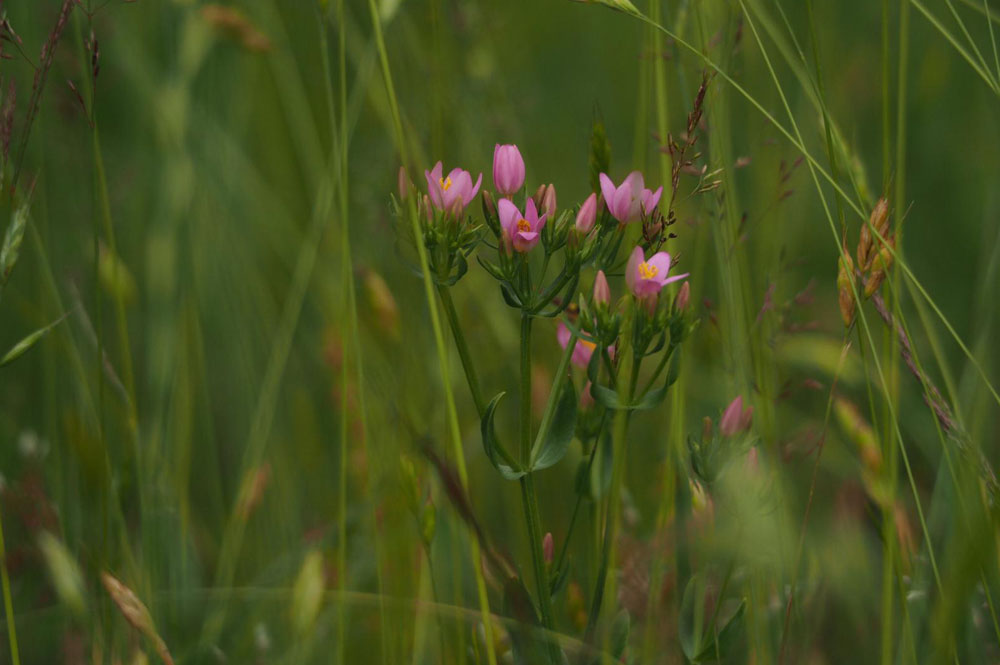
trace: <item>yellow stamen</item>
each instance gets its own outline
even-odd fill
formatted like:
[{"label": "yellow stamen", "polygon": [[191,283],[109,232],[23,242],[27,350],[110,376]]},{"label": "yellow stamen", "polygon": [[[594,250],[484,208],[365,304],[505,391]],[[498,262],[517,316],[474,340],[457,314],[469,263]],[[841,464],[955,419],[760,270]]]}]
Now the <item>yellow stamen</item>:
[{"label": "yellow stamen", "polygon": [[439,179],[441,188],[443,191],[447,191],[452,185],[452,181],[450,177]]},{"label": "yellow stamen", "polygon": [[658,267],[647,262],[642,262],[638,267],[638,271],[641,278],[646,279],[653,279],[658,273]]},{"label": "yellow stamen", "polygon": [[527,220],[521,218],[517,223],[517,228],[519,232],[532,232],[531,225]]},{"label": "yellow stamen", "polygon": [[587,349],[592,351],[596,349],[596,344],[592,342],[587,340],[579,339],[577,342]]}]

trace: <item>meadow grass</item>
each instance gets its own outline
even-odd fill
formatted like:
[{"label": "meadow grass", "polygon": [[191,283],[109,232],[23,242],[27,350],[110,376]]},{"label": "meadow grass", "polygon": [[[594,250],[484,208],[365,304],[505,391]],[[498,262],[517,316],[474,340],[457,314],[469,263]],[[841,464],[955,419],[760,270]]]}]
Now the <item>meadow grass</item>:
[{"label": "meadow grass", "polygon": [[[1000,9],[987,0],[801,0],[622,0],[470,2],[443,0],[248,0],[244,3],[47,1],[0,4],[0,513],[1,663],[195,663],[983,663],[1000,661],[997,446],[999,421],[996,290],[1000,277],[1000,47]],[[660,205],[620,224],[623,207],[603,195],[588,226],[583,201],[638,168]],[[477,196],[457,207],[440,204],[431,167],[443,160],[439,198],[466,185],[443,178],[454,165],[484,178]],[[517,144],[526,175],[504,196],[490,160],[493,144]],[[645,296],[636,287],[661,246],[684,278]],[[528,199],[549,218],[532,239]],[[518,208],[514,226],[506,227],[503,196]],[[643,250],[641,269],[627,262],[636,244]]]}]

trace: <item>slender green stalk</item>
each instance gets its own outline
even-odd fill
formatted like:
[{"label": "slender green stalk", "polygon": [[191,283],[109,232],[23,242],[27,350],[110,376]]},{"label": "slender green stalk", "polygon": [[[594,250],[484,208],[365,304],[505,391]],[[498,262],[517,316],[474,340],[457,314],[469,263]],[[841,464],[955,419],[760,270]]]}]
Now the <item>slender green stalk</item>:
[{"label": "slender green stalk", "polygon": [[[347,504],[349,420],[348,384],[350,379],[346,348],[351,335],[351,318],[356,316],[352,297],[353,275],[350,247],[348,205],[348,162],[347,115],[346,44],[344,12],[344,0],[337,0],[338,28],[339,121],[334,117],[335,109],[329,64],[327,30],[325,19],[321,24],[321,41],[331,133],[339,147],[340,173],[338,192],[341,228],[343,311],[349,314],[342,317],[341,339],[345,346],[341,371],[341,401],[340,424],[337,517],[337,573],[342,593],[347,590]],[[337,640],[336,662],[342,665],[346,662],[345,649],[347,618],[347,607],[344,594],[340,593],[339,598],[336,630]],[[378,538],[377,531],[373,537]]]},{"label": "slender green stalk", "polygon": [[3,534],[2,520],[0,520],[0,581],[2,581],[2,587],[5,615],[7,626],[12,665],[20,665],[15,616],[12,599],[7,563],[6,552]]},{"label": "slender green stalk", "polygon": [[[456,466],[463,488],[468,488],[468,476],[458,419],[450,382],[448,368],[447,351],[434,293],[434,286],[428,260],[426,248],[421,240],[422,234],[413,197],[408,197],[406,203],[424,283],[425,292],[439,363]],[[404,165],[408,163],[408,151],[399,108],[396,96],[378,9],[374,0],[368,2],[377,49],[391,112],[396,143]],[[470,540],[470,557],[475,576],[478,598],[487,644],[494,644],[493,627],[485,581],[481,567],[479,542],[474,538]],[[489,647],[487,654],[488,665],[496,665],[496,656],[493,649]]]},{"label": "slender green stalk", "polygon": [[482,395],[481,389],[468,347],[451,294],[449,286],[438,285],[438,291],[459,355],[473,401],[480,418],[485,414],[486,404]]},{"label": "slender green stalk", "polygon": [[[585,636],[585,642],[592,642],[605,595],[614,598],[615,590],[615,575],[608,577],[608,571],[613,570],[616,564],[617,549],[616,543],[620,522],[621,494],[624,483],[627,444],[626,440],[629,410],[622,409],[616,411],[614,415],[612,434],[613,457],[612,468],[612,477],[605,511],[600,560]],[[618,369],[619,377],[624,372],[629,373],[628,392],[624,398],[626,404],[631,403],[635,383],[638,375],[638,362],[631,352],[631,320],[627,319],[623,325],[619,337],[619,345],[616,352],[622,360]],[[618,386],[624,385],[624,381],[619,381]]]},{"label": "slender green stalk", "polygon": [[[528,473],[520,479],[523,506],[528,534],[537,593],[537,599],[543,627],[547,630],[553,630],[553,621],[548,579],[542,548],[542,533],[536,491],[532,474]],[[531,427],[531,316],[525,311],[521,316],[520,355],[520,460],[525,467],[529,465],[532,446]]]}]

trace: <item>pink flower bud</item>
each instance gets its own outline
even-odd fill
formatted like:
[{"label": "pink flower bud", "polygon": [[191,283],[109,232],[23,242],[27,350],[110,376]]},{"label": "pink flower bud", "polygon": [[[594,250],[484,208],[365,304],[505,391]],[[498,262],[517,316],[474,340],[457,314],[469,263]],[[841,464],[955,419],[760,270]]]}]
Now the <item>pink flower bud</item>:
[{"label": "pink flower bud", "polygon": [[690,296],[690,289],[689,282],[685,282],[681,287],[675,298],[675,303],[674,303],[676,311],[682,312],[688,307]]},{"label": "pink flower bud", "polygon": [[582,205],[577,215],[575,225],[576,230],[582,234],[588,234],[594,226],[596,220],[597,204],[597,197],[595,193],[591,193]]},{"label": "pink flower bud", "polygon": [[520,190],[524,183],[525,177],[525,165],[519,150],[516,145],[510,144],[504,145],[496,144],[495,148],[493,166],[493,177],[496,190],[504,196],[510,196]]},{"label": "pink flower bud", "polygon": [[593,302],[596,307],[600,307],[607,306],[610,301],[610,289],[605,275],[603,271],[598,271],[594,284],[593,295]]},{"label": "pink flower bud", "polygon": [[738,433],[749,429],[751,423],[753,410],[752,406],[743,409],[743,403],[742,396],[738,396],[729,405],[724,412],[719,424],[719,429],[723,436],[730,437]]},{"label": "pink flower bud", "polygon": [[557,208],[556,191],[553,184],[549,184],[545,189],[540,206],[542,212],[547,213],[550,217],[554,217]]},{"label": "pink flower bud", "polygon": [[543,538],[542,546],[543,552],[543,556],[545,563],[550,565],[552,563],[554,554],[554,540],[551,532],[547,532]]}]

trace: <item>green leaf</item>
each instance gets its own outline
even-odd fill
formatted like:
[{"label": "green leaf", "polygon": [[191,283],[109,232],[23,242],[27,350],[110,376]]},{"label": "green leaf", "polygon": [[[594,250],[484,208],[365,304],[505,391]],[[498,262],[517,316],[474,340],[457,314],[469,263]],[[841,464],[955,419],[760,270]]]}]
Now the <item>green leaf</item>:
[{"label": "green leaf", "polygon": [[[704,600],[705,587],[704,576],[700,573],[695,573],[688,582],[682,598],[678,623],[679,636],[683,652],[689,661],[696,663],[721,662],[738,644],[743,634],[743,618],[746,608],[746,599],[741,599],[735,610],[729,615],[722,628],[717,632],[707,616],[697,621],[695,613],[704,612]],[[726,613],[721,611],[716,617],[716,626]],[[721,598],[716,602],[727,602]]]},{"label": "green leaf", "polygon": [[557,463],[566,455],[569,446],[573,439],[576,425],[578,400],[575,390],[571,381],[565,381],[555,413],[549,430],[540,448],[534,456],[530,467],[532,471],[542,470],[550,467]]},{"label": "green leaf", "polygon": [[615,410],[628,409],[628,405],[624,404],[621,400],[617,392],[611,389],[596,383],[591,383],[591,393],[596,402],[608,409]]},{"label": "green leaf", "polygon": [[702,573],[694,573],[686,584],[682,597],[678,619],[678,634],[682,650],[686,658],[690,661],[694,661],[696,655],[700,652],[701,636],[695,634],[697,624],[699,630],[703,621],[695,619],[695,612],[704,610],[702,603],[698,603],[696,608],[696,596],[701,593],[704,585]]},{"label": "green leaf", "polygon": [[493,465],[501,474],[505,478],[509,480],[516,480],[524,476],[527,472],[504,462],[513,461],[509,454],[503,449],[496,437],[494,422],[495,411],[500,401],[504,396],[506,392],[501,392],[492,399],[485,411],[481,423],[481,429],[484,447],[487,457]]},{"label": "green leaf", "polygon": [[622,660],[627,646],[630,629],[630,615],[626,609],[622,609],[616,616],[613,623],[611,631],[611,640],[610,644],[612,657],[616,662]]},{"label": "green leaf", "polygon": [[695,662],[719,662],[724,661],[729,653],[737,646],[743,631],[743,617],[746,607],[746,598],[741,600],[736,610],[729,618],[723,628],[719,631],[717,636],[712,632],[707,632],[703,637],[701,650],[695,658]]},{"label": "green leaf", "polygon": [[500,285],[501,287],[501,292],[506,304],[515,309],[519,309],[523,307],[521,300],[510,283],[506,281],[501,281]]},{"label": "green leaf", "polygon": [[12,362],[25,353],[46,335],[57,325],[65,319],[67,315],[64,315],[50,324],[40,329],[33,332],[14,345],[0,360],[0,368]]},{"label": "green leaf", "polygon": [[676,381],[679,376],[679,362],[672,357],[669,362],[666,380],[662,386],[650,390],[636,403],[628,407],[635,410],[646,410],[654,408],[662,402],[666,395],[669,389]]}]

